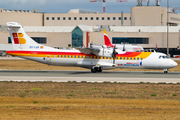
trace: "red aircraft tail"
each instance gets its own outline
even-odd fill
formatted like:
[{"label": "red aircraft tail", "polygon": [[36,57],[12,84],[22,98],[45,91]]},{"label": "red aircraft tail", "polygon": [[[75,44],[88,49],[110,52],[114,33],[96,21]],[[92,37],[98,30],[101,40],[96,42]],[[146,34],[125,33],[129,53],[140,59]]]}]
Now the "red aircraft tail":
[{"label": "red aircraft tail", "polygon": [[103,30],[104,34],[104,38],[105,44],[107,47],[114,47],[114,45],[112,45],[108,36],[106,30]]}]

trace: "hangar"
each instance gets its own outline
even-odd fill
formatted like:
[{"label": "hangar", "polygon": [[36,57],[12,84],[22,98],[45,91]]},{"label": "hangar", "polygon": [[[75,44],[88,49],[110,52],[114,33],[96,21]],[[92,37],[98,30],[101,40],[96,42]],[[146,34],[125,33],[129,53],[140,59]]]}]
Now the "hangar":
[{"label": "hangar", "polygon": [[[0,9],[0,17],[4,19],[0,19],[0,44],[11,44],[11,40],[6,26],[6,22],[19,22],[24,28],[27,34],[33,38],[37,42],[45,45],[58,48],[71,47],[79,47],[84,45],[88,47],[88,43],[104,44],[103,37],[103,29],[107,30],[107,32],[112,42],[120,44],[124,42],[127,44],[136,44],[140,45],[145,48],[156,48],[157,44],[157,51],[166,53],[167,41],[167,8],[158,6],[137,6],[131,8],[131,13],[122,13],[124,12],[116,13],[100,13],[92,11],[83,10],[75,9],[69,11],[69,13],[39,13],[37,9],[32,12],[28,10],[6,10]],[[168,10],[169,17],[168,21],[169,25],[169,46],[171,55],[179,54],[180,38],[180,15],[175,13],[172,9]]]}]

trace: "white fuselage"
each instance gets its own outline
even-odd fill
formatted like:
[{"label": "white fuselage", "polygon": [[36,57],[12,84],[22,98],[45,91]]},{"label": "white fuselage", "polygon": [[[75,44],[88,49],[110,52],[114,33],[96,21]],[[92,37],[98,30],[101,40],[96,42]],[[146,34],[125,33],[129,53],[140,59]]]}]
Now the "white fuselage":
[{"label": "white fuselage", "polygon": [[[121,54],[127,53],[126,52],[118,54],[120,56],[115,58],[115,66],[114,66],[112,57],[100,57],[92,55],[87,55],[82,53],[77,50],[57,50],[55,51],[35,51],[37,52],[31,51],[26,55],[20,55],[20,57],[39,62],[51,65],[64,66],[77,66],[87,68],[91,68],[94,66],[101,66],[103,70],[104,69],[112,69],[116,67],[119,68],[126,68],[145,69],[168,69],[177,66],[177,63],[170,59],[167,59],[159,58],[159,56],[166,56],[165,54],[161,53],[151,53],[147,58],[143,59],[139,58],[134,60],[135,57],[121,57]],[[42,56],[42,52],[44,53]]]}]

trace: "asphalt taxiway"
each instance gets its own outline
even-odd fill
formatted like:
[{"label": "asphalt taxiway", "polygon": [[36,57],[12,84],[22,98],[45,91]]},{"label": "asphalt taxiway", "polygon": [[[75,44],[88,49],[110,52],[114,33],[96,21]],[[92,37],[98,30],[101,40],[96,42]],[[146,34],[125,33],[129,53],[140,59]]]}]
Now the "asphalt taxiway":
[{"label": "asphalt taxiway", "polygon": [[92,73],[89,71],[29,71],[9,70],[0,70],[0,81],[29,81],[33,82],[38,81],[43,81],[62,82],[75,81],[80,82],[84,81],[91,82],[117,82],[136,83],[142,82],[159,83],[165,82],[168,83],[180,83],[180,72],[169,72],[168,74],[164,74],[162,70],[162,72],[156,72],[132,71],[104,71],[101,73]]}]

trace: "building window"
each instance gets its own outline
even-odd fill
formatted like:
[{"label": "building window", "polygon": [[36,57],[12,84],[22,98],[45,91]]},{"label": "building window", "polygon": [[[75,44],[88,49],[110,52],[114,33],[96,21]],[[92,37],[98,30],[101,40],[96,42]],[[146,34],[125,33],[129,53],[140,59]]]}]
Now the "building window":
[{"label": "building window", "polygon": [[113,20],[116,20],[116,17],[113,17]]},{"label": "building window", "polygon": [[79,20],[82,20],[82,17],[80,17]]},{"label": "building window", "polygon": [[127,17],[124,17],[124,20],[127,20]]},{"label": "building window", "polygon": [[91,17],[91,20],[93,20],[93,17]]},{"label": "building window", "polygon": [[75,18],[74,16],[74,20],[77,20],[76,16]]},{"label": "building window", "polygon": [[8,37],[8,44],[12,43],[11,38],[12,37]]},{"label": "building window", "polygon": [[82,47],[83,45],[83,31],[77,26],[72,32],[72,47]]},{"label": "building window", "polygon": [[46,20],[49,20],[49,17],[46,17]]},{"label": "building window", "polygon": [[96,17],[96,20],[99,20],[99,17]]},{"label": "building window", "polygon": [[60,20],[60,17],[56,18],[59,20]]},{"label": "building window", "polygon": [[63,20],[66,20],[65,16],[64,18],[63,16]]},{"label": "building window", "polygon": [[102,20],[104,20],[104,17],[102,17]]},{"label": "building window", "polygon": [[86,18],[85,16],[85,20],[88,20],[87,16]]},{"label": "building window", "polygon": [[121,20],[121,17],[117,18],[120,20]]},{"label": "building window", "polygon": [[42,44],[46,44],[47,42],[45,37],[31,37],[32,39],[38,43]]},{"label": "building window", "polygon": [[70,20],[71,20],[71,17],[67,18]]},{"label": "building window", "polygon": [[52,20],[55,20],[54,16],[53,18],[52,16]]},{"label": "building window", "polygon": [[110,20],[110,17],[107,17],[107,20]]},{"label": "building window", "polygon": [[131,38],[117,37],[113,37],[112,39],[112,43],[115,44],[120,44],[126,42],[124,43],[133,44],[149,44],[149,38]]}]

